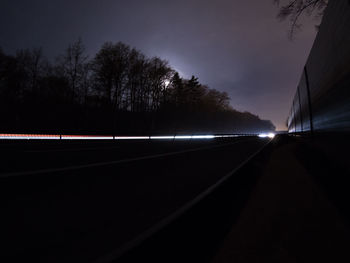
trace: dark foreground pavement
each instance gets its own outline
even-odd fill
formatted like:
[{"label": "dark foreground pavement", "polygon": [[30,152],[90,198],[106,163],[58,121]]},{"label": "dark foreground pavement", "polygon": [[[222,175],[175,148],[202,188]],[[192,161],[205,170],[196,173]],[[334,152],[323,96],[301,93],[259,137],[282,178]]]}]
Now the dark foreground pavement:
[{"label": "dark foreground pavement", "polygon": [[[125,143],[115,144],[96,142],[88,144],[71,143],[59,146],[53,142],[46,144],[37,143],[17,144],[1,144],[2,160],[0,179],[1,211],[1,254],[2,262],[22,262],[26,261],[45,262],[93,262],[118,249],[193,199],[237,167],[259,149],[266,144],[269,140],[257,138],[235,138],[237,139],[190,142]],[[46,169],[43,173],[39,169]]]},{"label": "dark foreground pavement", "polygon": [[241,263],[260,262],[268,263],[275,262],[350,262],[350,252],[349,203],[350,199],[349,182],[350,170],[348,150],[350,146],[348,136],[335,134],[331,136],[320,136],[312,138],[285,138],[272,152],[243,210],[223,242],[212,262],[218,263],[235,262]]}]

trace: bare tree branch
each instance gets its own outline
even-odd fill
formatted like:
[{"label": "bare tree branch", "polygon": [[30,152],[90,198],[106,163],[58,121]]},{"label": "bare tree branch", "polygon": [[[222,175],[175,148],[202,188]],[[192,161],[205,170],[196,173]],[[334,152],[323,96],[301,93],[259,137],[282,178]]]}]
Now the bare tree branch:
[{"label": "bare tree branch", "polygon": [[[302,15],[313,16],[314,20],[319,20],[322,18],[325,9],[328,3],[328,0],[273,0],[274,4],[279,7],[279,12],[276,17],[281,21],[288,19],[290,20],[291,26],[288,35],[289,39],[292,40],[298,30],[301,30],[303,24],[298,23]],[[318,25],[315,26],[318,28]]]}]

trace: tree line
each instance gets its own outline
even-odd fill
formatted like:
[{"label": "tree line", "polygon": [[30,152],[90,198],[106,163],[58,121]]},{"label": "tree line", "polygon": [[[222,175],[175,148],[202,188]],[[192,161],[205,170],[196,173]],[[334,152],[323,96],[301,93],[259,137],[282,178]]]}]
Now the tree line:
[{"label": "tree line", "polygon": [[41,48],[18,50],[15,55],[5,54],[0,48],[0,132],[51,133],[118,134],[197,133],[235,133],[275,130],[272,122],[260,120],[257,116],[247,112],[238,112],[231,107],[228,94],[201,84],[194,75],[189,79],[181,78],[178,72],[171,68],[168,62],[157,57],[148,58],[142,52],[123,43],[106,42],[92,58],[88,56],[81,39],[71,44],[52,63],[45,57]]}]

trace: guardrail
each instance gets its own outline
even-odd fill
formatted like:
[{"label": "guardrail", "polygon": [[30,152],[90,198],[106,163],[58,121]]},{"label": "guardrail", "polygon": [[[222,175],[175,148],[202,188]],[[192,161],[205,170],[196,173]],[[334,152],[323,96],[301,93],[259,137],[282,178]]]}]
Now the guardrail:
[{"label": "guardrail", "polygon": [[350,91],[349,87],[350,83],[350,35],[349,31],[350,25],[350,2],[347,0],[330,0],[321,24],[320,28],[305,66],[293,100],[288,120],[288,129],[290,133],[308,133],[328,131],[350,131]]}]

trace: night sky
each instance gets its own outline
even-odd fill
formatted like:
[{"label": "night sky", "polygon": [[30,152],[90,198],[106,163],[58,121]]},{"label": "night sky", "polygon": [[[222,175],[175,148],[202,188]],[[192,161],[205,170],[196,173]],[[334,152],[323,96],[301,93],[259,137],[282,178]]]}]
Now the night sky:
[{"label": "night sky", "polygon": [[45,55],[52,59],[63,52],[67,45],[81,37],[91,58],[105,41],[121,41],[140,50],[149,56],[158,56],[169,61],[170,65],[184,77],[197,76],[202,83],[219,90],[228,92],[232,99],[231,106],[242,111],[249,111],[258,115],[263,119],[270,119],[280,129],[286,129],[285,122],[298,81],[315,37],[314,20],[306,20],[303,30],[298,34],[293,42],[287,39],[288,22],[281,23],[276,19],[277,7],[272,4],[273,0],[178,0],[174,1],[162,0],[10,0],[2,0],[0,10],[0,46],[7,53],[14,54],[17,48],[43,47]]}]

